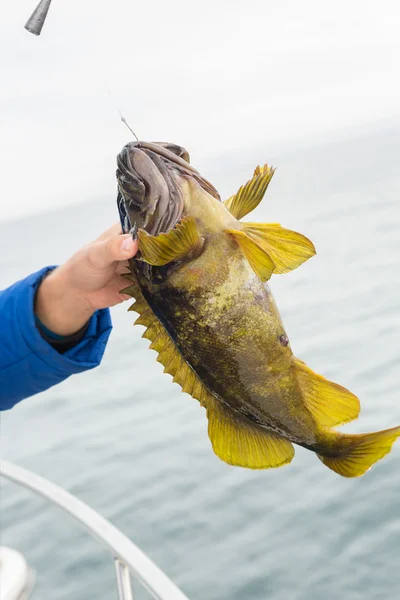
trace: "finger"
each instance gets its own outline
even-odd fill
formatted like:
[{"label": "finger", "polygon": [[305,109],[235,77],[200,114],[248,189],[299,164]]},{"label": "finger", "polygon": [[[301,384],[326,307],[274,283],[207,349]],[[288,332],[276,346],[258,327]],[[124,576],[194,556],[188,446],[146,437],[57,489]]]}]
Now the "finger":
[{"label": "finger", "polygon": [[115,235],[106,240],[94,242],[87,247],[88,259],[92,268],[98,270],[109,268],[114,263],[120,261],[125,261],[135,255],[138,249],[138,242],[132,239],[130,234],[124,235]]},{"label": "finger", "polygon": [[132,297],[126,294],[121,294],[120,292],[120,296],[122,300],[123,301],[132,300]]}]

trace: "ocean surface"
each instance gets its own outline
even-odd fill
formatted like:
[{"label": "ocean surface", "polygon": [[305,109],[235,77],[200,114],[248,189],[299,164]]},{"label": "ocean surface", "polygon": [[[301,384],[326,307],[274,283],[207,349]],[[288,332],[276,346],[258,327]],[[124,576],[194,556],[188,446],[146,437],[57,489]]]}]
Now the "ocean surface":
[{"label": "ocean surface", "polygon": [[[72,378],[47,392],[27,400],[1,416],[1,450],[4,457],[34,471],[69,490],[106,517],[144,550],[193,600],[352,600],[400,598],[400,442],[391,453],[361,479],[347,480],[328,470],[312,453],[298,447],[292,464],[279,469],[259,472],[230,467],[214,456],[208,438],[205,411],[166,376],[142,336],[143,327],[131,327],[135,316],[124,305],[112,310],[114,328],[101,368]],[[325,376],[349,388],[361,398],[362,410],[359,420],[345,427],[344,431],[363,432],[400,424],[400,127],[388,124],[325,142],[277,150],[266,146],[230,156],[215,157],[201,171],[227,196],[250,177],[256,164],[268,161],[278,167],[266,197],[251,219],[278,221],[311,237],[319,254],[291,274],[273,277],[271,285],[295,354]],[[38,574],[33,599],[107,600],[116,596],[113,566],[109,555],[59,510],[13,484],[1,482],[1,542],[21,551]],[[115,199],[95,190],[88,203],[60,209],[54,196],[54,211],[0,224],[0,288],[45,265],[57,263],[116,220]],[[149,598],[137,585],[137,599]],[[18,184],[9,202],[18,202]]]}]

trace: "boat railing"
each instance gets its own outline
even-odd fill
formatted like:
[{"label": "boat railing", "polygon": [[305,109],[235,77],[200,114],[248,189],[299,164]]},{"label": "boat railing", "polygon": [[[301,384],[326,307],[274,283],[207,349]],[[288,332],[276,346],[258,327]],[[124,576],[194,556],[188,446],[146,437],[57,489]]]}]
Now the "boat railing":
[{"label": "boat railing", "polygon": [[114,562],[119,600],[133,600],[133,594],[131,580],[140,582],[156,600],[188,600],[187,596],[169,579],[167,575],[150,560],[138,547],[113,525],[86,504],[67,491],[42,477],[26,469],[4,460],[0,464],[0,475],[34,492],[60,508],[82,526],[102,545],[110,552]]}]

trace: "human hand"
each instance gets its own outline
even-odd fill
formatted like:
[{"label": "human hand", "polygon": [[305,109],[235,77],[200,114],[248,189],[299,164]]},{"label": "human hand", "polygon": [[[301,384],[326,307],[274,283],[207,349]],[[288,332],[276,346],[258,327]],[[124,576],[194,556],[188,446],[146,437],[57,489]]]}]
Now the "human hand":
[{"label": "human hand", "polygon": [[120,290],[127,286],[127,281],[120,275],[127,270],[127,260],[136,254],[138,246],[137,241],[133,241],[131,235],[119,235],[121,231],[120,225],[115,225],[102,234],[98,239],[80,249],[62,265],[54,270],[42,282],[39,287],[36,298],[35,313],[46,328],[59,335],[66,336],[71,335],[83,327],[97,309],[114,306],[130,297],[120,293]]}]

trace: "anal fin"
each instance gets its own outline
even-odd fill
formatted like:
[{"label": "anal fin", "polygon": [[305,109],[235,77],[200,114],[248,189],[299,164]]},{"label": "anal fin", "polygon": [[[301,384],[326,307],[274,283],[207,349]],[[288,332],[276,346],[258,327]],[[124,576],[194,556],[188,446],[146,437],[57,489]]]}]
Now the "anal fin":
[{"label": "anal fin", "polygon": [[208,432],[215,454],[222,460],[231,465],[254,469],[264,469],[280,467],[291,462],[294,455],[294,448],[290,441],[263,429],[250,421],[235,414],[231,409],[218,403],[214,400],[207,408],[207,414],[209,422]]}]

